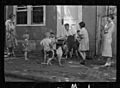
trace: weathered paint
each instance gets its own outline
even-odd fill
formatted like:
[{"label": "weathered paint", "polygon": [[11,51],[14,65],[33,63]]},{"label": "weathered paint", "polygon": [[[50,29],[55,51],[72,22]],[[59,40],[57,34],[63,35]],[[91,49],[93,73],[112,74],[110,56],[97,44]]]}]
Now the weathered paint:
[{"label": "weathered paint", "polygon": [[[103,35],[103,32],[100,30],[103,29],[103,27],[101,27],[105,25],[105,19],[102,16],[103,16],[107,14],[106,7],[105,6],[97,6],[97,23],[96,23],[97,28],[96,28],[96,55],[101,55],[102,54],[102,42],[103,42],[103,39],[101,35]],[[101,25],[103,25],[101,26]]]},{"label": "weathered paint", "polygon": [[86,25],[86,29],[88,30],[89,38],[89,43],[90,51],[95,52],[95,36],[96,22],[96,6],[83,6],[82,11],[82,18]]}]

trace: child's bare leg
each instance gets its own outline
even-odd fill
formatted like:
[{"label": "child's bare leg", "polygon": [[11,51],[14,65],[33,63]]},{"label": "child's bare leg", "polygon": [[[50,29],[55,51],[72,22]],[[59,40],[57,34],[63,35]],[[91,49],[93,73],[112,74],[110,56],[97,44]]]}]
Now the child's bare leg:
[{"label": "child's bare leg", "polygon": [[80,55],[81,55],[83,60],[84,60],[84,56],[82,52],[80,51],[79,50]]},{"label": "child's bare leg", "polygon": [[49,58],[47,61],[47,65],[50,65],[48,64],[52,65],[51,62],[51,60],[54,58]]},{"label": "child's bare leg", "polygon": [[86,54],[87,53],[83,52],[84,56],[84,61],[86,58]]},{"label": "child's bare leg", "polygon": [[15,57],[14,48],[12,51],[13,56]]},{"label": "child's bare leg", "polygon": [[7,48],[7,52],[8,58],[10,56],[10,52],[9,48]]},{"label": "child's bare leg", "polygon": [[62,57],[58,55],[58,58],[59,66],[62,66],[61,61],[61,59]]},{"label": "child's bare leg", "polygon": [[26,51],[25,50],[24,57],[25,55],[25,60],[28,60],[27,56],[28,52]]},{"label": "child's bare leg", "polygon": [[71,59],[73,54],[73,49],[71,49],[70,54]]},{"label": "child's bare leg", "polygon": [[75,50],[76,55],[78,58],[78,52],[79,51]]}]

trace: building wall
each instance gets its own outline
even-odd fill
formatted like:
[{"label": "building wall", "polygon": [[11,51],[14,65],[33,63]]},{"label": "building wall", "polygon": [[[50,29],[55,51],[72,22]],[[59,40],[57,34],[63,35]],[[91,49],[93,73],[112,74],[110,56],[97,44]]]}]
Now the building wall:
[{"label": "building wall", "polygon": [[95,45],[95,37],[96,23],[96,6],[83,6],[82,11],[82,20],[85,22],[87,30],[88,30],[89,38],[89,42],[90,52],[91,50],[94,54],[95,52],[95,48],[96,50]]},{"label": "building wall", "polygon": [[[96,55],[101,55],[102,53],[103,40],[103,36],[104,32],[100,30],[103,30],[103,28],[106,22],[106,19],[102,17],[105,16],[107,13],[106,6],[97,6],[97,21],[96,26],[97,24],[96,33]],[[102,25],[102,26],[101,27],[101,25]]]},{"label": "building wall", "polygon": [[[46,25],[44,26],[16,26],[17,39],[19,40],[23,40],[22,35],[24,34],[26,29],[28,29],[28,31],[30,35],[30,40],[32,40],[32,43],[35,44],[35,49],[40,49],[41,47],[40,48],[40,43],[39,43],[45,36],[44,37],[45,32],[49,32],[52,31],[56,33],[57,18],[56,11],[56,7],[54,6],[46,6]],[[8,10],[8,14],[12,13],[13,11],[13,6],[9,6]]]},{"label": "building wall", "polygon": [[6,21],[6,6],[4,6],[4,21]]}]

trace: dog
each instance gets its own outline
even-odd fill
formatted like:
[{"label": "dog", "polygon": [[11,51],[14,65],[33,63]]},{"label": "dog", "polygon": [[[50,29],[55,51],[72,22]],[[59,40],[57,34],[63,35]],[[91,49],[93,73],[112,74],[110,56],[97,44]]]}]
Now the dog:
[{"label": "dog", "polygon": [[64,56],[66,60],[67,58],[67,53],[68,51],[67,46],[64,42],[62,45],[58,44],[57,45],[56,50],[51,49],[47,54],[48,58],[47,63],[47,65],[52,65],[51,62],[53,59],[57,59],[59,63],[59,66],[64,66],[61,64],[61,60],[64,59]]}]

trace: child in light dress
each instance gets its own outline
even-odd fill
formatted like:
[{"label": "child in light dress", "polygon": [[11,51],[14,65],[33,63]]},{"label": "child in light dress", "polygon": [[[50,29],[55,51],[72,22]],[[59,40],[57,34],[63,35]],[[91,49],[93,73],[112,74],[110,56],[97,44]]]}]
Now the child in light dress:
[{"label": "child in light dress", "polygon": [[80,22],[79,24],[80,28],[80,33],[82,37],[81,43],[79,47],[79,49],[83,58],[83,61],[80,63],[84,65],[85,64],[86,56],[86,51],[90,50],[89,49],[89,37],[87,29],[85,27],[85,23],[84,22]]},{"label": "child in light dress", "polygon": [[29,34],[27,32],[23,35],[24,41],[23,45],[24,47],[24,54],[25,60],[28,60],[28,52],[30,51],[29,48]]}]

